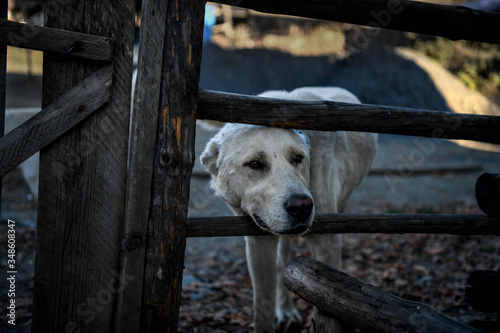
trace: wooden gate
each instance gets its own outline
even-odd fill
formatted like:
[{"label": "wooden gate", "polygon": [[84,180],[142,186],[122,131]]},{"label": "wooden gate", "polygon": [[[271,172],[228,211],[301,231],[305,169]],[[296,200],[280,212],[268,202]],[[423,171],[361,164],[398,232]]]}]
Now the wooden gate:
[{"label": "wooden gate", "polygon": [[[198,91],[205,1],[143,1],[137,81],[131,120],[130,105],[134,27],[134,0],[81,1],[51,0],[45,2],[45,27],[26,26],[0,19],[0,44],[44,50],[43,110],[38,115],[0,140],[0,176],[40,149],[41,154],[33,324],[33,332],[100,332],[177,331],[186,236],[255,235],[248,219],[239,217],[187,219],[190,177],[193,164],[196,118],[318,130],[346,130],[476,140],[499,144],[500,117],[455,114],[446,112],[328,102],[284,102],[218,92]],[[500,15],[463,8],[397,0],[329,1],[286,1],[236,0],[219,2],[267,12],[301,16],[438,35],[450,38],[500,43],[499,29]],[[317,217],[322,221],[314,232],[435,232],[465,234],[500,234],[499,218],[484,216],[419,216],[401,214],[397,216],[332,214]],[[270,108],[281,111],[274,114],[262,112]],[[6,50],[0,49],[0,61]]]}]

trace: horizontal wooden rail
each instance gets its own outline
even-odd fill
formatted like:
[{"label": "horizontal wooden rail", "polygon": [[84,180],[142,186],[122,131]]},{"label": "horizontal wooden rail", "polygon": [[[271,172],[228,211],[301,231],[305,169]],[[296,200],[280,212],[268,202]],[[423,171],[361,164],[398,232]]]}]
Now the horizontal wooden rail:
[{"label": "horizontal wooden rail", "polygon": [[362,282],[311,258],[302,256],[294,259],[288,264],[284,271],[283,278],[284,285],[294,293],[332,316],[365,332],[439,332],[443,333],[454,332],[481,332],[437,311],[433,308],[423,303],[405,300],[371,285]]},{"label": "horizontal wooden rail", "polygon": [[460,6],[442,5],[415,1],[359,0],[354,1],[332,0],[298,1],[276,0],[272,1],[262,0],[215,0],[214,2],[242,7],[266,13],[290,15],[376,27],[440,36],[455,40],[462,39],[500,44],[500,35],[495,33],[500,29],[500,14],[482,11]]},{"label": "horizontal wooden rail", "polygon": [[[379,233],[394,234],[417,233],[468,235],[500,235],[500,217],[489,217],[485,215],[424,214],[350,214],[341,213],[337,214],[318,214],[312,227],[309,232],[314,234],[327,233]],[[228,216],[226,217],[211,217],[189,218],[187,237],[241,236],[270,235],[261,229],[248,217]]]},{"label": "horizontal wooden rail", "polygon": [[112,61],[113,40],[110,38],[46,27],[42,27],[29,24],[25,24],[9,21],[5,19],[0,19],[0,43],[6,44],[10,46],[18,47],[43,51],[49,51],[58,53],[61,55],[70,55],[93,60],[97,60]]},{"label": "horizontal wooden rail", "polygon": [[[416,167],[412,169],[412,175],[430,174],[441,173],[461,173],[474,172],[479,171],[484,169],[484,165],[479,163],[467,163],[459,165],[447,164],[442,164],[432,165],[428,166]],[[402,172],[401,168],[398,168],[389,166],[387,167],[374,167],[369,171],[368,175],[388,175],[392,174],[401,176]],[[211,176],[207,171],[203,170],[197,170],[192,172],[192,177],[206,178],[210,178]]]},{"label": "horizontal wooden rail", "polygon": [[111,84],[112,77],[113,65],[111,64],[95,72],[58,99],[35,115],[0,139],[0,177],[49,144],[95,111],[109,100],[110,93],[109,88]]},{"label": "horizontal wooden rail", "polygon": [[[479,171],[483,169],[485,165],[478,163],[465,163],[463,164],[440,164],[425,166],[419,166],[412,169],[412,175],[430,174],[439,173],[463,173]],[[389,166],[387,167],[374,167],[369,171],[369,175],[386,175],[391,174],[398,175],[402,175],[402,170],[399,168]]]},{"label": "horizontal wooden rail", "polygon": [[246,95],[200,90],[199,94],[197,118],[215,120],[226,122],[236,122],[288,128],[333,131],[353,131],[408,135],[437,138],[473,140],[500,144],[500,136],[498,132],[500,125],[500,116],[488,116],[405,108],[400,107],[360,104],[352,104],[328,101],[315,101],[311,102],[265,98]]}]

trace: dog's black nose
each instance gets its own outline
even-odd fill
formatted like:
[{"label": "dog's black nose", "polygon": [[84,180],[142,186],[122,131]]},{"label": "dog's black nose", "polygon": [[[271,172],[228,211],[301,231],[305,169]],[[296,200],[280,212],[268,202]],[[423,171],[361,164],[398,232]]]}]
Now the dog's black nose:
[{"label": "dog's black nose", "polygon": [[299,221],[303,221],[309,217],[313,209],[314,204],[313,203],[312,198],[306,195],[292,195],[286,200],[284,204],[285,208],[289,214]]}]

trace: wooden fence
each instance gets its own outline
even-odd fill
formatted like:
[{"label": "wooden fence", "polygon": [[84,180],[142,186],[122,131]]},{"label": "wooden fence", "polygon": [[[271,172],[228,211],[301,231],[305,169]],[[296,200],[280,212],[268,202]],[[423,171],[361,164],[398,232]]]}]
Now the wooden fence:
[{"label": "wooden fence", "polygon": [[[0,177],[36,151],[41,151],[33,321],[32,332],[100,332],[177,331],[186,236],[209,236],[242,234],[226,226],[239,223],[244,234],[251,234],[243,217],[187,219],[190,177],[194,160],[195,123],[197,118],[324,130],[351,130],[477,140],[500,143],[494,129],[500,128],[500,118],[387,107],[326,102],[287,102],[198,90],[203,30],[204,1],[143,1],[137,81],[130,120],[130,103],[134,33],[134,0],[78,1],[50,0],[45,2],[45,28],[8,22],[5,18],[6,9],[2,1],[0,24],[0,103],[4,104],[5,82],[5,45],[44,50],[43,106],[40,113],[0,140]],[[403,1],[366,0],[353,2],[319,0],[308,2],[243,0],[239,1],[216,1],[272,13],[295,15],[439,35],[454,39],[465,39],[500,43],[498,33],[500,15],[458,7]],[[314,232],[431,232],[469,234],[499,234],[498,218],[483,216],[372,215],[364,216],[337,214],[317,217],[323,220]],[[278,108],[286,118],[265,114],[260,111],[269,107]],[[232,230],[231,234],[208,231],[213,224],[219,224],[218,230]],[[300,110],[307,110],[307,119]],[[200,222],[211,226],[200,227]]]},{"label": "wooden fence", "polygon": [[284,272],[283,279],[285,286],[323,311],[318,317],[314,332],[331,332],[328,328],[328,319],[334,314],[337,319],[366,333],[375,332],[405,332],[464,333],[481,332],[451,318],[422,303],[404,300],[371,285],[362,283],[356,279],[325,265],[311,258],[305,257],[297,257],[290,262]]}]

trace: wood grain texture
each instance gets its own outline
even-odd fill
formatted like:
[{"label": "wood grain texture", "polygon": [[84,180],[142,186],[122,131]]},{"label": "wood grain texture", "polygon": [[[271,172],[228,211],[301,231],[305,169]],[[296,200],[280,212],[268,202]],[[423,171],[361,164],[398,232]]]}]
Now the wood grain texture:
[{"label": "wood grain texture", "polygon": [[[65,1],[63,5],[50,1],[44,2],[45,26],[113,38],[113,84],[110,89],[110,99],[106,105],[40,152],[40,184],[37,229],[33,323],[32,332],[110,332],[113,328],[117,296],[135,276],[120,276],[120,254],[122,238],[127,163],[134,24],[133,0],[84,1]],[[79,60],[75,58],[61,59],[60,55],[44,54],[42,107],[45,107],[103,66],[101,61]]]},{"label": "wood grain texture", "polygon": [[113,40],[110,38],[64,30],[37,26],[30,24],[25,24],[9,21],[5,19],[0,19],[0,42],[10,46],[18,47],[42,51],[54,52],[61,56],[74,56],[94,60],[101,60],[108,61],[112,60]]},{"label": "wood grain texture", "polygon": [[362,282],[309,257],[297,257],[291,261],[285,269],[283,276],[283,281],[286,287],[302,298],[335,317],[367,333],[376,332],[439,332],[445,333],[452,332],[480,332],[449,317],[440,313],[426,304],[404,300],[371,285]]},{"label": "wood grain texture", "polygon": [[0,140],[0,176],[11,170],[38,151],[46,146],[74,127],[77,124],[95,111],[109,100],[109,90],[112,80],[113,66],[109,65],[97,71],[59,98],[2,138]]},{"label": "wood grain texture", "polygon": [[[337,214],[319,214],[315,216],[314,223],[309,232],[313,234],[328,233],[384,233],[388,234],[421,233],[451,234],[462,235],[500,235],[500,218],[483,215],[424,214],[350,214],[341,213]],[[261,229],[248,217],[226,216],[228,217],[211,217],[189,218],[187,237],[195,237],[238,236],[271,235]]]},{"label": "wood grain texture", "polygon": [[243,95],[201,90],[199,94],[199,110],[197,114],[198,119],[207,119],[228,122],[236,122],[278,127],[329,131],[355,131],[419,136],[437,138],[474,140],[500,144],[500,137],[497,132],[500,127],[500,116],[485,116],[439,111],[435,111],[365,104],[352,104],[328,101],[310,102],[274,99]]},{"label": "wood grain texture", "polygon": [[330,313],[320,310],[318,310],[315,315],[314,320],[312,323],[313,328],[311,330],[315,333],[328,333],[336,331],[336,323],[341,323],[342,329],[341,333],[355,333],[356,331],[355,327],[344,322],[342,322],[334,318]]},{"label": "wood grain texture", "polygon": [[121,276],[137,276],[118,296],[116,321],[114,332],[140,332],[141,313],[145,315],[142,299],[148,230],[148,224],[150,204],[151,182],[153,171],[156,137],[160,107],[160,98],[162,74],[162,63],[166,32],[166,25],[168,1],[160,1],[144,0],[142,4],[139,55],[138,60],[135,92],[131,124],[130,150],[125,211],[125,221],[121,262]]},{"label": "wood grain texture", "polygon": [[163,55],[162,78],[158,123],[156,140],[147,246],[143,293],[143,303],[145,307],[143,313],[141,331],[164,332],[177,332],[184,258],[190,178],[195,156],[194,147],[198,85],[200,70],[204,11],[204,1],[167,1],[167,27]]},{"label": "wood grain texture", "polygon": [[492,32],[500,30],[500,13],[485,12],[461,6],[441,5],[416,1],[396,0],[389,1],[381,0],[361,0],[355,1],[333,0],[295,1],[280,0],[276,1],[256,0],[215,0],[214,2],[247,8],[267,13],[291,15],[310,18],[349,23],[379,28],[384,28],[440,36],[455,40],[461,39],[500,44],[500,36]]}]

